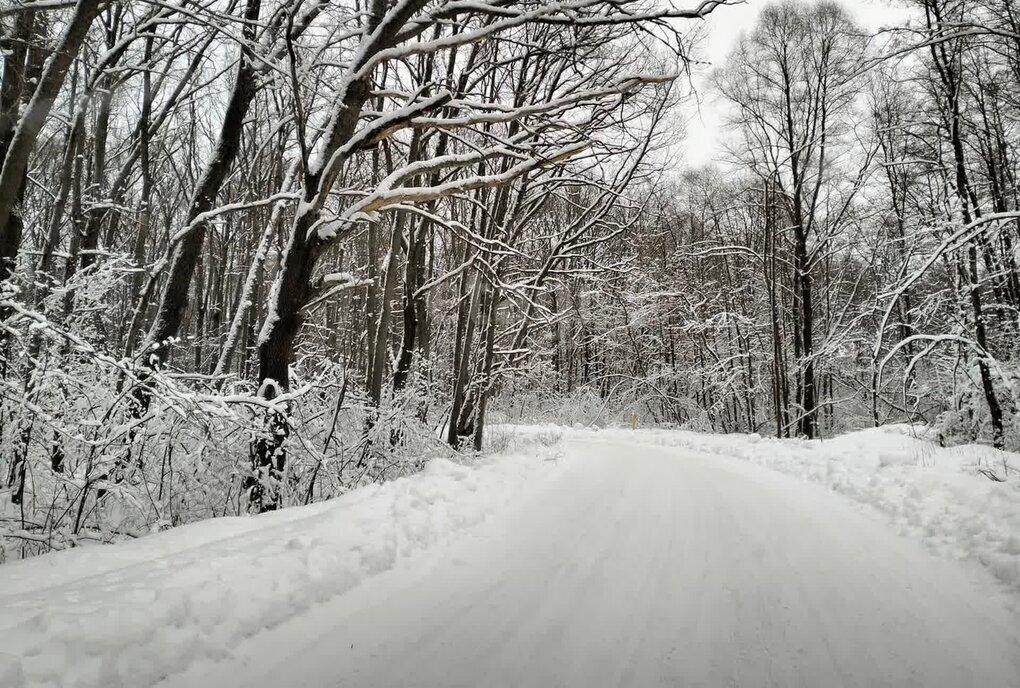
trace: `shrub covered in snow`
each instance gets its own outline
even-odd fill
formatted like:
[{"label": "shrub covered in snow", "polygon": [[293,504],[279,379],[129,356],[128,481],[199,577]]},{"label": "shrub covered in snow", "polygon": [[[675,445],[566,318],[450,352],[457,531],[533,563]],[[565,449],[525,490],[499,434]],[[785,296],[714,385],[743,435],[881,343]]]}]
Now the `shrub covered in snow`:
[{"label": "shrub covered in snow", "polygon": [[[418,418],[419,392],[413,385],[377,410],[368,403],[343,367],[327,361],[301,368],[292,393],[271,403],[259,398],[249,384],[229,379],[177,374],[173,368],[153,370],[128,357],[114,358],[98,349],[87,313],[58,326],[42,313],[22,309],[9,320],[10,365],[29,371],[25,387],[12,387],[13,375],[0,380],[5,385],[0,407],[4,430],[0,436],[0,467],[5,488],[0,499],[0,562],[83,544],[128,539],[202,519],[243,514],[248,508],[247,492],[253,481],[250,444],[265,431],[265,414],[271,407],[285,412],[289,427],[286,469],[278,485],[282,506],[305,504],[343,494],[353,487],[403,476],[420,469],[429,458],[452,454]],[[138,388],[150,390],[151,402],[142,413],[137,402]]]}]

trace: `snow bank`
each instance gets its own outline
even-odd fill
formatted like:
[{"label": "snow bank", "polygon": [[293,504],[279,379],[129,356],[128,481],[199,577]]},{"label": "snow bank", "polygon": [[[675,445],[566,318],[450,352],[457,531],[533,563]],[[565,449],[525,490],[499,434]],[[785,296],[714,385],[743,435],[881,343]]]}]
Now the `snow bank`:
[{"label": "snow bank", "polygon": [[0,638],[0,686],[102,686],[106,688],[146,686],[199,660],[225,658],[240,639],[278,624],[421,551],[478,522],[555,473],[559,465],[547,447],[537,446],[526,456],[518,454],[485,459],[470,467],[442,459],[433,460],[419,475],[358,489],[332,501],[255,517],[215,519],[121,544],[64,551],[0,567]]},{"label": "snow bank", "polygon": [[[902,534],[922,539],[936,553],[953,558],[977,560],[1005,585],[1020,594],[1020,459],[1014,454],[976,445],[943,448],[930,441],[912,436],[907,426],[889,426],[852,433],[828,440],[780,440],[750,435],[712,435],[670,430],[603,430],[598,435],[745,459],[822,485],[883,513]],[[577,430],[565,430],[568,436],[578,434]],[[997,483],[988,474],[1006,481]]]}]

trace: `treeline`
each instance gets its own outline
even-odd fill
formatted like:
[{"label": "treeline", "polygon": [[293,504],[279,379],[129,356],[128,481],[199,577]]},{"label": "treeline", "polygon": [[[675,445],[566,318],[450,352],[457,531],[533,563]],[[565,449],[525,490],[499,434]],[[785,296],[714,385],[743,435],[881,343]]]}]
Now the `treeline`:
[{"label": "treeline", "polygon": [[1018,241],[1020,149],[1020,36],[1015,5],[1008,0],[971,1],[922,0],[913,4],[911,26],[869,37],[838,4],[786,2],[770,6],[713,76],[714,91],[727,105],[728,161],[659,186],[622,255],[632,260],[615,280],[568,279],[548,300],[571,303],[575,312],[548,341],[553,350],[549,363],[564,390],[586,385],[597,392],[594,409],[611,397],[661,421],[705,429],[820,438],[865,425],[907,421],[935,425],[944,441],[981,441],[1015,449],[1020,442],[1017,414]]},{"label": "treeline", "polygon": [[911,27],[870,36],[836,4],[785,2],[767,7],[712,79],[713,92],[727,103],[728,159],[704,170],[678,172],[678,115],[691,46],[683,30],[717,8],[712,0],[686,9],[654,0],[529,1],[389,0],[180,0],[173,2],[9,0],[0,6],[0,278],[0,559],[137,534],[202,518],[302,504],[416,470],[435,453],[480,448],[492,419],[612,422],[637,411],[642,420],[697,428],[819,438],[862,425],[907,421],[933,424],[945,440],[1018,445],[1014,354],[1020,291],[1017,271],[1020,32],[1011,2],[921,0]]},{"label": "treeline", "polygon": [[0,94],[0,350],[0,479],[0,556],[21,556],[90,539],[130,536],[194,519],[311,501],[415,469],[442,445],[479,448],[493,386],[531,358],[534,335],[554,319],[541,296],[566,275],[603,271],[606,247],[629,230],[643,208],[635,184],[653,176],[669,129],[661,125],[680,92],[674,82],[686,65],[682,26],[713,11],[715,0],[685,9],[649,0],[462,2],[455,0],[177,0],[173,2],[6,0],[0,7],[3,78]]}]

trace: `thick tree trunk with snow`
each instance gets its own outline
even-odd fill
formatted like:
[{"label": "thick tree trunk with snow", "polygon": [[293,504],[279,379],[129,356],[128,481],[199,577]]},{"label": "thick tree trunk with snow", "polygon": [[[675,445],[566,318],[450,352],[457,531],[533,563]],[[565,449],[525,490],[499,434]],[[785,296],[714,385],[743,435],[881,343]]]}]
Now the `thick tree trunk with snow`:
[{"label": "thick tree trunk with snow", "polygon": [[481,275],[475,275],[471,280],[465,275],[461,292],[465,299],[461,306],[458,318],[456,351],[460,354],[454,358],[452,399],[447,428],[446,442],[453,447],[459,447],[461,443],[464,413],[464,409],[468,401],[467,390],[470,377],[470,363],[473,345],[475,325],[483,288]]},{"label": "thick tree trunk with snow", "polygon": [[105,0],[77,0],[73,13],[54,51],[45,62],[32,96],[14,127],[0,170],[0,282],[9,276],[20,247],[22,222],[16,207],[22,195],[29,161],[37,139],[72,63],[84,42],[90,26],[105,4]]},{"label": "thick tree trunk with snow", "polygon": [[397,291],[397,282],[399,271],[399,260],[405,225],[407,221],[406,215],[400,212],[390,225],[390,239],[386,254],[383,259],[381,272],[382,286],[377,307],[377,319],[372,330],[376,336],[371,343],[370,358],[370,369],[371,373],[368,383],[369,396],[377,410],[382,401],[385,373],[389,370],[390,334],[393,304]]},{"label": "thick tree trunk with snow", "polygon": [[402,391],[408,381],[415,352],[419,345],[418,338],[421,325],[419,315],[423,304],[417,291],[421,285],[421,276],[424,271],[426,222],[419,223],[409,222],[408,249],[405,265],[402,300],[402,331],[401,342],[394,369],[392,383],[395,394]]}]

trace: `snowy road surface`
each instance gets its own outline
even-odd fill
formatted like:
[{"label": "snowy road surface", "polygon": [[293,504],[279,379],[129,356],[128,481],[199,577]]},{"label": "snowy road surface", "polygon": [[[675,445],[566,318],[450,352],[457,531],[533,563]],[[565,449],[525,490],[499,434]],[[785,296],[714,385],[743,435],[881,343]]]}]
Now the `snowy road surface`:
[{"label": "snowy road surface", "polygon": [[701,686],[717,688],[888,686],[1009,688],[1020,686],[1020,619],[1009,598],[981,568],[935,557],[918,543],[894,534],[886,524],[823,489],[746,463],[676,449],[576,440],[568,444],[567,468],[534,492],[454,540],[238,645],[230,659],[216,664],[204,662],[164,682],[166,688],[201,686],[500,687]]}]

